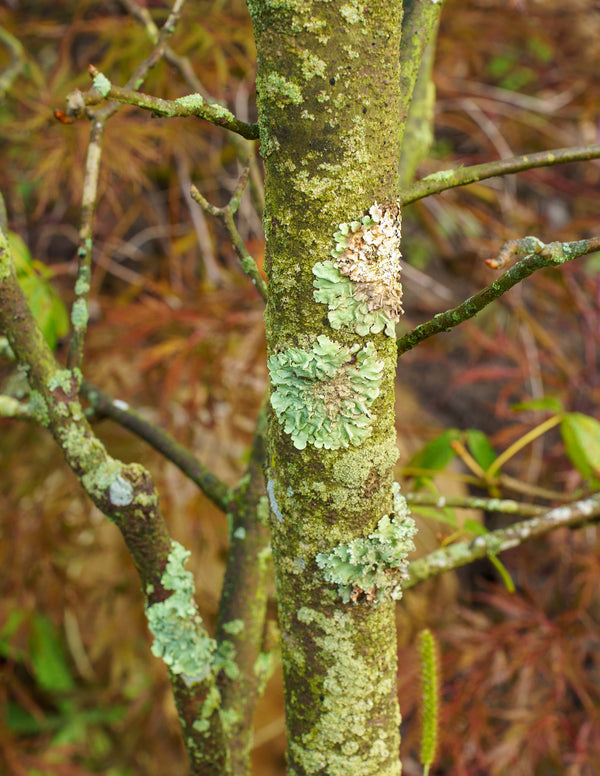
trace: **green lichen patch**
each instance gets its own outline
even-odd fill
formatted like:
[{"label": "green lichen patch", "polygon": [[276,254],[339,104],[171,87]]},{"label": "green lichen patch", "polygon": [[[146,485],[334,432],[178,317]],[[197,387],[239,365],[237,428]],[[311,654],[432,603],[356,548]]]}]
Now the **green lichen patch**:
[{"label": "green lichen patch", "polygon": [[107,77],[103,73],[98,72],[93,80],[93,88],[100,93],[103,97],[107,97],[112,87],[111,83]]},{"label": "green lichen patch", "polygon": [[319,553],[316,557],[316,562],[322,570],[326,581],[338,585],[338,593],[344,602],[357,601],[364,595],[368,601],[377,602],[390,599],[399,600],[402,596],[402,581],[407,578],[408,555],[414,548],[412,538],[416,532],[416,528],[407,506],[405,499],[401,496],[398,483],[392,485],[394,500],[394,512],[392,516],[385,515],[379,520],[376,530],[364,538],[355,539],[350,542],[337,545],[329,554]]},{"label": "green lichen patch", "polygon": [[351,280],[353,284],[353,297],[364,302],[368,311],[379,311],[392,321],[397,321],[402,313],[402,287],[400,281],[401,266],[400,261],[401,217],[399,204],[389,203],[382,205],[375,204],[369,209],[369,214],[358,220],[340,224],[334,236],[334,247],[331,251],[334,267],[338,269],[341,275]]},{"label": "green lichen patch", "polygon": [[296,448],[304,449],[308,442],[318,448],[335,449],[361,444],[370,435],[373,418],[370,407],[378,395],[382,377],[383,363],[379,362],[373,342],[360,349],[358,345],[343,347],[322,334],[310,350],[292,348],[271,356],[268,362],[272,386],[271,404],[286,433],[290,434]]},{"label": "green lichen patch", "polygon": [[184,565],[190,553],[177,542],[172,542],[167,564],[161,581],[164,588],[173,592],[168,599],[148,606],[146,610],[149,628],[154,638],[152,649],[154,655],[161,658],[173,673],[181,675],[191,684],[206,679],[213,670],[213,656],[216,650],[216,642],[207,636],[194,600],[194,585],[192,573],[184,569]]},{"label": "green lichen patch", "polygon": [[261,78],[257,77],[257,90],[262,97],[267,97],[273,100],[281,107],[292,104],[300,104],[302,101],[302,94],[300,86],[277,73],[271,73],[265,78]]},{"label": "green lichen patch", "polygon": [[347,776],[354,773],[363,776],[388,776],[399,773],[397,750],[398,743],[395,734],[400,721],[398,713],[393,738],[386,734],[385,726],[374,724],[377,709],[387,705],[389,696],[393,693],[394,672],[380,673],[377,682],[373,682],[373,667],[354,641],[355,633],[352,619],[347,612],[337,611],[331,616],[303,606],[298,612],[298,619],[319,631],[315,641],[326,662],[330,662],[323,683],[321,695],[321,712],[315,726],[298,741],[291,742],[291,749],[294,759],[302,768],[302,774],[325,774],[332,776]]},{"label": "green lichen patch", "polygon": [[315,288],[314,295],[315,302],[327,304],[328,308],[328,320],[333,329],[338,330],[345,326],[350,326],[359,336],[365,336],[371,333],[375,334],[384,331],[387,336],[395,337],[395,320],[391,318],[384,312],[380,310],[370,310],[368,301],[355,294],[356,286],[350,279],[344,276],[331,260],[314,264],[313,271],[315,278],[313,284]]}]

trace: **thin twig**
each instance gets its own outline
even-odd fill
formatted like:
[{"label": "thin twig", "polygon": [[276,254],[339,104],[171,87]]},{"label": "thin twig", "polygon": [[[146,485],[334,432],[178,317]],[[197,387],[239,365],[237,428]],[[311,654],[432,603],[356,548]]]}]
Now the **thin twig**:
[{"label": "thin twig", "polygon": [[408,570],[408,579],[403,587],[408,589],[418,583],[487,556],[493,556],[561,527],[575,528],[589,523],[600,518],[600,493],[596,493],[588,498],[552,509],[539,516],[516,523],[506,528],[499,529],[477,537],[471,541],[457,542],[435,551],[410,563]]},{"label": "thin twig", "polygon": [[167,100],[142,93],[129,88],[115,86],[101,73],[90,64],[90,73],[93,78],[93,90],[83,94],[83,100],[86,105],[95,105],[106,99],[139,107],[150,111],[155,115],[169,118],[194,116],[205,120],[217,126],[223,127],[248,139],[258,139],[258,125],[245,122],[238,119],[226,107],[213,103],[207,103],[201,93],[186,95],[173,100]]},{"label": "thin twig", "polygon": [[460,167],[456,169],[444,170],[429,175],[400,191],[399,198],[403,204],[408,204],[428,196],[456,187],[465,185],[493,177],[570,162],[583,161],[600,158],[600,144],[583,146],[577,146],[551,150],[533,154],[528,154],[467,167]]},{"label": "thin twig", "polygon": [[[81,367],[88,321],[88,300],[91,284],[92,249],[93,243],[93,221],[96,204],[99,174],[104,131],[107,120],[121,108],[117,102],[110,102],[99,110],[90,113],[91,120],[90,139],[88,147],[82,196],[82,208],[77,255],[78,267],[74,301],[71,313],[72,333],[67,360],[68,368]],[[170,13],[158,36],[156,44],[149,57],[137,67],[134,73],[127,82],[127,86],[139,88],[149,72],[163,56],[168,38],[172,35],[185,0],[176,0]],[[67,116],[81,115],[85,108],[85,96],[77,90],[67,98]]]},{"label": "thin twig", "polygon": [[506,271],[502,276],[456,307],[439,314],[402,336],[397,342],[398,357],[424,340],[439,333],[449,331],[456,326],[476,315],[489,304],[501,296],[514,286],[541,268],[558,265],[600,249],[600,237],[567,243],[556,242],[545,244],[535,237],[526,237],[520,240],[511,240],[504,245],[497,258],[488,261],[489,266],[504,267],[515,255],[525,255],[525,258]]},{"label": "thin twig", "polygon": [[247,250],[235,224],[233,217],[239,206],[240,200],[247,181],[250,167],[248,163],[244,169],[230,200],[225,207],[217,207],[209,203],[198,190],[196,186],[192,185],[191,190],[191,196],[204,210],[220,220],[226,229],[244,271],[251,279],[264,301],[267,301],[267,288],[254,259]]},{"label": "thin twig", "polygon": [[164,430],[144,419],[124,401],[112,398],[98,388],[82,380],[81,392],[88,400],[97,416],[109,418],[147,442],[165,458],[175,464],[204,494],[212,503],[224,512],[228,512],[233,496],[233,491],[196,458],[190,451],[178,442]]},{"label": "thin twig", "polygon": [[406,500],[410,505],[419,506],[429,506],[439,508],[477,509],[504,514],[527,516],[537,516],[545,513],[547,509],[538,505],[522,503],[512,499],[491,498],[464,496],[457,496],[453,497],[419,492],[419,493],[405,493]]}]

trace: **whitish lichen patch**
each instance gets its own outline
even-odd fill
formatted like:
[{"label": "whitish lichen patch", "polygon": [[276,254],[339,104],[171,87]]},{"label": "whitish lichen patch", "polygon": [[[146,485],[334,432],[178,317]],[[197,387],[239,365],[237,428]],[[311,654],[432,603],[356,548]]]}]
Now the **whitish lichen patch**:
[{"label": "whitish lichen patch", "polygon": [[317,563],[322,570],[326,581],[338,585],[338,592],[344,603],[357,600],[364,595],[367,600],[375,602],[388,599],[399,600],[402,596],[402,583],[407,577],[408,560],[406,555],[414,549],[412,538],[416,532],[416,528],[398,484],[393,483],[394,511],[392,516],[385,515],[379,520],[376,530],[364,538],[355,539],[350,542],[337,545],[329,554],[319,553],[316,557]]},{"label": "whitish lichen patch", "polygon": [[358,220],[340,224],[338,230],[334,235],[334,247],[331,252],[332,260],[318,263],[313,267],[315,293],[314,297],[317,302],[327,304],[329,310],[328,318],[332,328],[338,329],[345,325],[353,327],[356,332],[362,336],[383,331],[389,336],[395,336],[395,324],[402,313],[402,287],[400,281],[401,268],[400,259],[401,218],[399,205],[395,203],[383,205],[374,204],[369,210],[369,214]]},{"label": "whitish lichen patch", "polygon": [[154,638],[152,649],[154,655],[161,658],[173,673],[182,675],[189,683],[199,682],[206,678],[213,670],[213,655],[216,650],[216,642],[206,635],[194,599],[194,585],[192,573],[184,569],[184,565],[190,553],[177,542],[172,542],[167,564],[161,581],[164,588],[173,592],[168,599],[148,606],[146,610],[149,628]]},{"label": "whitish lichen patch", "polygon": [[271,356],[268,362],[272,386],[271,404],[286,433],[290,434],[296,448],[303,450],[308,442],[318,448],[335,449],[361,444],[370,435],[373,417],[370,408],[378,395],[382,377],[383,363],[378,360],[374,344],[369,342],[362,350],[358,345],[343,347],[321,334],[310,350],[292,348]]},{"label": "whitish lichen patch", "polygon": [[397,319],[403,311],[401,306],[402,288],[400,281],[401,266],[400,261],[401,218],[399,204],[376,205],[369,209],[369,216],[363,217],[360,222],[356,221],[340,224],[339,229],[334,235],[335,247],[331,252],[336,266],[344,276],[349,277],[356,285],[355,294],[368,302],[369,310],[383,310],[390,318]]}]

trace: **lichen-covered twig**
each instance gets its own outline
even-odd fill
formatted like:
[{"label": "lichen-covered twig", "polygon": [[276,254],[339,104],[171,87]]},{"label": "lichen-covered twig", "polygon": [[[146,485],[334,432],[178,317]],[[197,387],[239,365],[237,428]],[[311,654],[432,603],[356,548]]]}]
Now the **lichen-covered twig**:
[{"label": "lichen-covered twig", "polygon": [[[78,270],[75,288],[75,299],[71,310],[72,333],[67,360],[68,368],[81,367],[88,319],[88,297],[90,292],[93,232],[93,218],[95,209],[104,130],[108,119],[118,111],[121,106],[116,102],[110,102],[100,109],[89,113],[91,120],[90,139],[88,147],[82,196],[82,207],[77,255],[78,263]],[[166,22],[158,33],[155,46],[149,57],[137,67],[127,84],[127,88],[139,88],[149,72],[163,56],[168,38],[172,35],[185,0],[176,0]],[[67,117],[82,115],[86,107],[85,96],[77,90],[67,97]]]},{"label": "lichen-covered twig", "polygon": [[146,601],[149,626],[154,636],[153,650],[168,667],[193,775],[229,776],[228,755],[222,721],[218,711],[219,694],[216,685],[217,674],[225,665],[225,658],[217,652],[217,644],[208,635],[198,612],[193,596],[193,577],[182,567],[188,554],[181,546],[172,541],[159,506],[157,494],[150,474],[139,463],[126,464],[111,457],[91,429],[79,402],[81,375],[78,369],[61,369],[48,346],[29,308],[17,278],[6,234],[0,229],[0,328],[5,334],[19,364],[26,369],[31,390],[30,407],[35,419],[49,430],[70,467],[93,502],[120,530],[139,574]]},{"label": "lichen-covered twig", "polygon": [[0,26],[0,42],[7,48],[10,53],[10,63],[0,74],[0,98],[2,98],[11,87],[17,77],[23,68],[25,63],[25,55],[23,47],[18,39],[11,35],[7,30]]},{"label": "lichen-covered twig", "polygon": [[416,560],[409,564],[407,581],[403,585],[406,589],[445,572],[470,563],[479,558],[494,555],[517,546],[526,541],[532,540],[561,527],[575,528],[600,518],[600,493],[596,493],[588,498],[554,508],[539,516],[515,523],[509,527],[495,530],[483,535],[478,536],[471,541],[456,542]]},{"label": "lichen-covered twig", "polygon": [[403,204],[408,204],[428,196],[439,193],[448,189],[465,185],[493,177],[515,173],[532,169],[570,162],[583,161],[600,158],[600,144],[593,144],[585,146],[579,146],[557,149],[498,160],[468,167],[460,167],[456,169],[443,170],[429,175],[400,191],[399,198]]},{"label": "lichen-covered twig", "polygon": [[244,271],[250,278],[264,301],[267,301],[267,287],[254,259],[247,250],[236,227],[233,217],[239,206],[241,197],[247,182],[250,167],[248,162],[227,205],[223,207],[217,207],[209,203],[193,184],[191,188],[191,196],[206,212],[217,218],[223,223]]},{"label": "lichen-covered twig", "polygon": [[175,464],[191,481],[195,483],[209,500],[224,512],[228,512],[234,495],[232,490],[196,458],[189,450],[179,443],[164,430],[144,419],[123,401],[111,398],[97,387],[82,381],[81,392],[88,400],[97,416],[109,418],[147,442],[165,458]]},{"label": "lichen-covered twig", "polygon": [[408,492],[404,495],[409,506],[429,506],[439,508],[477,509],[504,514],[508,514],[524,516],[535,516],[543,514],[547,511],[544,507],[537,505],[524,503],[511,499],[490,498],[466,496],[456,496],[452,497],[422,492]]},{"label": "lichen-covered twig", "polygon": [[439,314],[405,334],[397,341],[398,357],[424,340],[439,333],[448,331],[463,322],[475,316],[485,307],[537,270],[545,267],[558,266],[566,262],[600,249],[600,237],[566,243],[556,242],[545,244],[535,237],[526,237],[520,240],[512,240],[503,247],[498,258],[487,262],[493,266],[506,266],[507,256],[526,255],[523,259],[506,271],[502,276],[456,307]]},{"label": "lichen-covered twig", "polygon": [[258,139],[258,125],[239,120],[233,113],[223,106],[213,103],[208,103],[201,94],[191,94],[172,100],[166,100],[139,92],[129,88],[115,86],[101,73],[90,65],[90,72],[93,78],[93,90],[82,95],[85,105],[95,105],[107,99],[135,106],[151,111],[154,115],[166,117],[186,117],[195,116],[218,126],[223,127],[248,139]]}]

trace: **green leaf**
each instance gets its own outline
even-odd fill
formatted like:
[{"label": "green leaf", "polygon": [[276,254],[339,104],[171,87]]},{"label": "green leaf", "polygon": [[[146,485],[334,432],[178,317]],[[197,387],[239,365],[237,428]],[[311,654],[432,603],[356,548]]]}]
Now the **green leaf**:
[{"label": "green leaf", "polygon": [[[408,463],[408,468],[416,468],[430,470],[434,472],[443,470],[454,458],[457,455],[451,446],[452,442],[460,439],[461,435],[457,429],[448,429],[437,437],[432,440],[419,450]],[[424,487],[429,478],[424,476],[416,477],[414,488],[416,490]]]},{"label": "green leaf", "polygon": [[73,689],[75,683],[60,640],[55,627],[48,618],[40,615],[34,617],[30,637],[30,654],[35,676],[41,687],[51,692],[65,692]]},{"label": "green leaf", "polygon": [[489,441],[485,433],[476,429],[470,429],[466,431],[467,444],[468,450],[475,460],[485,472],[497,458],[496,453]]},{"label": "green leaf", "polygon": [[600,422],[589,416],[582,413],[566,413],[561,423],[560,428],[568,457],[584,478],[593,480],[597,482],[600,475]]},{"label": "green leaf", "polygon": [[563,406],[561,402],[558,398],[549,396],[524,402],[517,403],[511,406],[511,409],[515,411],[550,411],[559,414],[563,411]]},{"label": "green leaf", "polygon": [[51,284],[52,272],[40,262],[34,261],[25,243],[20,236],[12,232],[8,232],[8,239],[18,278],[31,310],[49,346],[54,349],[59,339],[67,334],[69,327],[69,319],[65,306]]},{"label": "green leaf", "polygon": [[418,515],[450,526],[455,529],[458,527],[456,515],[453,509],[447,508],[442,509],[420,505],[411,504],[411,513],[414,515]]}]

